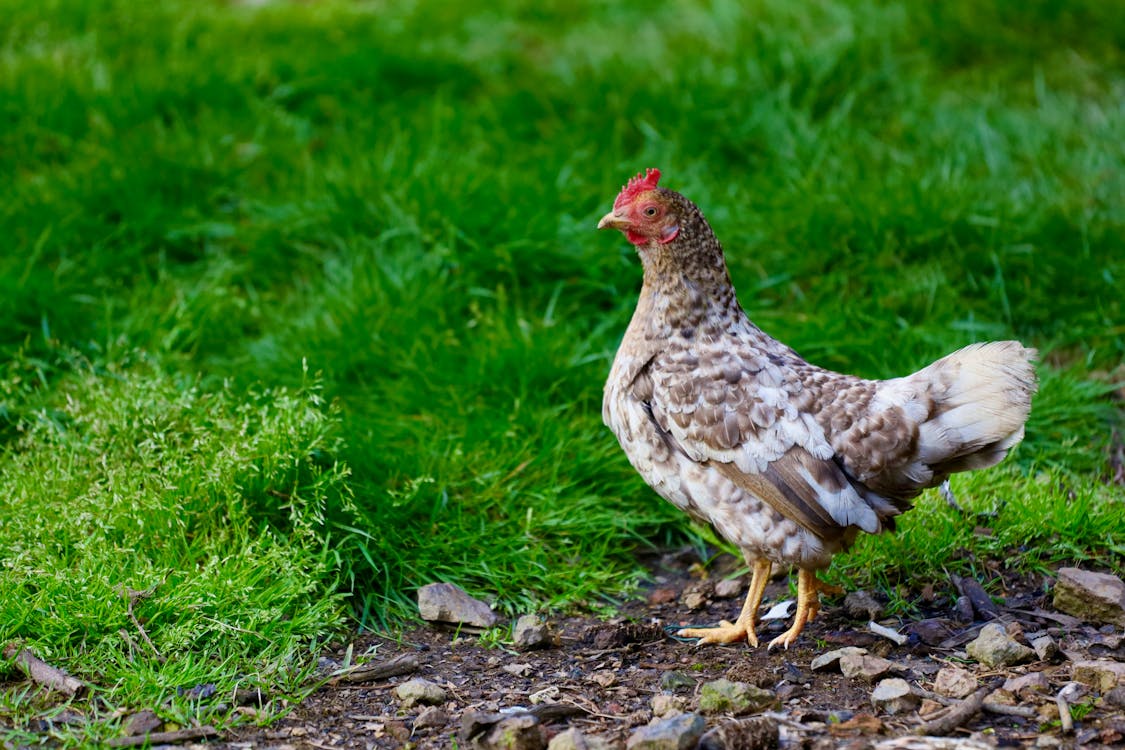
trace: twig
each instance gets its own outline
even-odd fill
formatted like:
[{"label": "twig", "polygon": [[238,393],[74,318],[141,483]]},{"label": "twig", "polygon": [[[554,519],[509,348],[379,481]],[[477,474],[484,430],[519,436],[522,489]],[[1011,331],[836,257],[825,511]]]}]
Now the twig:
[{"label": "twig", "polygon": [[1038,714],[1034,709],[1024,706],[1014,706],[989,702],[984,702],[983,709],[987,712],[1002,715],[1014,716],[1024,718],[1037,718]]},{"label": "twig", "polygon": [[419,667],[419,660],[414,654],[406,653],[383,662],[359,664],[333,673],[332,677],[327,683],[331,685],[335,685],[341,682],[366,682],[384,679],[388,677],[407,674],[417,671]]},{"label": "twig", "polygon": [[151,733],[126,737],[120,737],[107,740],[105,744],[112,747],[128,747],[144,745],[155,746],[161,744],[174,744],[199,739],[215,738],[219,733],[213,726],[208,726],[188,728],[174,731]]},{"label": "twig", "polygon": [[[1033,709],[1028,707],[1014,706],[985,701],[982,705],[984,711],[996,714],[1013,716],[1025,718],[1036,718],[1039,714]],[[961,701],[916,686],[911,689],[919,697],[935,701],[945,706],[954,706],[959,705]]]},{"label": "twig", "polygon": [[165,663],[166,659],[161,655],[134,613],[134,607],[136,603],[152,595],[159,584],[155,584],[147,590],[136,590],[122,586],[120,592],[127,602],[127,614],[139,632],[143,640],[147,645],[159,663]]},{"label": "twig", "polygon": [[1063,691],[1060,691],[1055,700],[1059,711],[1060,717],[1061,731],[1065,734],[1070,734],[1073,730],[1073,718],[1066,698]]},{"label": "twig", "polygon": [[533,706],[528,712],[535,716],[542,723],[551,723],[556,721],[590,713],[588,709],[571,702],[560,702],[558,703],[544,703]]},{"label": "twig", "polygon": [[931,721],[924,723],[916,729],[915,733],[920,735],[943,736],[948,735],[960,726],[968,721],[982,709],[985,697],[998,687],[1000,681],[980,688],[967,698],[951,708],[947,714]]},{"label": "twig", "polygon": [[952,579],[955,586],[961,594],[968,597],[974,609],[982,619],[990,620],[997,619],[1000,613],[996,605],[978,581],[971,577],[961,577],[954,575]]},{"label": "twig", "polygon": [[87,691],[87,685],[63,671],[41,660],[28,649],[19,647],[14,644],[9,644],[4,650],[4,658],[13,660],[17,667],[35,682],[47,688],[72,697],[79,697]]},{"label": "twig", "polygon": [[872,632],[888,639],[894,642],[898,645],[903,645],[908,641],[908,637],[899,633],[894,629],[881,625],[874,621],[870,621],[867,628]]}]

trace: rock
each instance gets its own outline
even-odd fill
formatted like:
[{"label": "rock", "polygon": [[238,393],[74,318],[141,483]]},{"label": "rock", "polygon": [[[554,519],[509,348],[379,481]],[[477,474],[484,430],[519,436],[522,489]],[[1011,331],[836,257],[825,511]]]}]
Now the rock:
[{"label": "rock", "polygon": [[982,628],[977,639],[969,643],[966,648],[968,655],[986,666],[993,668],[1011,666],[1028,660],[1036,654],[1033,650],[1017,642],[1005,631],[1004,627],[996,623],[990,623]]},{"label": "rock", "polygon": [[626,742],[627,750],[687,750],[695,748],[706,727],[704,718],[697,714],[681,714],[681,715],[657,721],[635,730]]},{"label": "rock", "polygon": [[873,682],[877,679],[896,669],[896,664],[886,659],[868,654],[844,654],[839,661],[840,671],[846,677],[853,679],[860,679],[867,682]]},{"label": "rock", "polygon": [[899,678],[890,678],[881,681],[871,695],[871,702],[878,709],[890,714],[902,713],[913,710],[919,704],[920,698],[912,692],[910,684],[906,680]]},{"label": "rock", "polygon": [[684,713],[687,706],[687,700],[683,697],[670,695],[661,693],[654,696],[651,701],[652,711],[653,715],[659,718],[666,718]]},{"label": "rock", "polygon": [[735,578],[733,579],[723,579],[716,582],[714,588],[714,594],[717,598],[721,598],[725,599],[737,597],[741,592],[743,587],[743,582],[741,578]]},{"label": "rock", "polygon": [[520,616],[515,625],[513,631],[513,640],[516,650],[529,650],[550,647],[553,643],[553,633],[550,627],[533,614]]},{"label": "rock", "polygon": [[1119,686],[1110,690],[1103,695],[1103,700],[1106,705],[1117,708],[1125,708],[1125,686]]},{"label": "rock", "polygon": [[1053,605],[1056,609],[1089,622],[1106,623],[1125,626],[1125,583],[1115,575],[1084,570],[1076,568],[1063,568],[1058,571],[1058,578],[1054,591]]},{"label": "rock", "polygon": [[1049,635],[1045,635],[1031,640],[1031,646],[1036,653],[1037,657],[1042,661],[1052,661],[1059,652],[1058,646],[1054,639]]},{"label": "rock", "polygon": [[683,688],[694,688],[696,684],[696,680],[683,672],[676,670],[671,670],[666,672],[662,673],[660,680],[660,686],[662,690],[672,692],[676,691]]},{"label": "rock", "polygon": [[408,708],[416,704],[436,704],[443,703],[447,697],[446,691],[436,684],[424,679],[416,678],[400,684],[396,687],[394,692],[401,701],[404,708]]},{"label": "rock", "polygon": [[734,682],[724,679],[720,679],[702,684],[698,703],[699,710],[705,714],[730,713],[734,715],[741,715],[761,711],[777,705],[778,701],[774,692],[743,682]]},{"label": "rock", "polygon": [[609,750],[612,746],[609,742],[600,736],[584,734],[576,728],[570,728],[554,737],[547,746],[547,750]]},{"label": "rock", "polygon": [[1125,663],[1100,659],[1099,660],[1083,661],[1075,663],[1072,668],[1073,679],[1102,693],[1108,692],[1119,685],[1125,685]]},{"label": "rock", "polygon": [[417,729],[434,727],[439,729],[449,723],[450,717],[445,711],[436,706],[430,706],[423,710],[413,722],[413,729]]},{"label": "rock", "polygon": [[682,603],[685,608],[692,611],[700,609],[706,606],[708,598],[705,592],[698,590],[692,590],[684,593],[681,600]]},{"label": "rock", "polygon": [[778,747],[780,739],[778,726],[776,720],[768,717],[761,716],[727,721],[705,733],[700,740],[698,746],[699,750],[765,750]]},{"label": "rock", "polygon": [[418,600],[420,616],[425,620],[469,625],[474,627],[487,628],[494,626],[498,620],[497,616],[486,603],[471,597],[462,589],[456,585],[445,583],[432,583],[418,589]]},{"label": "rock", "polygon": [[519,677],[524,677],[530,674],[532,670],[532,665],[528,663],[512,663],[501,666],[501,670],[514,676]]},{"label": "rock", "polygon": [[918,709],[918,713],[921,718],[925,719],[934,714],[945,710],[945,705],[936,701],[927,698],[923,698]]},{"label": "rock", "polygon": [[877,620],[884,614],[884,607],[868,592],[860,590],[847,593],[844,602],[844,608],[850,616],[856,619]]},{"label": "rock", "polygon": [[1046,693],[1050,690],[1048,682],[1043,672],[1028,672],[1030,673],[1007,679],[1003,685],[1003,689],[1025,700],[1035,693]]},{"label": "rock", "polygon": [[824,653],[814,658],[810,664],[810,668],[814,671],[830,671],[839,668],[839,662],[842,657],[846,655],[862,655],[867,653],[866,649],[858,647],[849,646]]},{"label": "rock", "polygon": [[954,635],[957,631],[952,625],[951,621],[941,618],[932,618],[912,623],[907,627],[907,632],[916,636],[923,643],[929,646],[937,646],[947,639]]},{"label": "rock", "polygon": [[966,670],[955,666],[943,667],[935,676],[933,691],[945,696],[959,699],[967,697],[977,689],[977,680],[973,674]]},{"label": "rock", "polygon": [[481,750],[542,750],[547,746],[543,731],[536,717],[527,713],[508,716],[495,723],[486,733],[475,739],[472,746]]},{"label": "rock", "polygon": [[1015,706],[1018,702],[1015,694],[1004,688],[1000,688],[991,692],[985,697],[985,701],[991,704],[1010,706]]}]

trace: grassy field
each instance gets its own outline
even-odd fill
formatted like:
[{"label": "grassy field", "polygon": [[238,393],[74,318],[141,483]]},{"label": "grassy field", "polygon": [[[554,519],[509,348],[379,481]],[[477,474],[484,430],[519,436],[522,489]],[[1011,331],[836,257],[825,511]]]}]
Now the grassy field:
[{"label": "grassy field", "polygon": [[[543,2],[275,3],[256,9],[221,3],[0,2],[0,644],[17,640],[99,688],[90,715],[152,705],[169,718],[239,721],[181,693],[200,683],[299,692],[321,642],[349,626],[390,627],[409,614],[413,588],[442,578],[494,599],[501,611],[609,606],[639,580],[636,550],[707,537],[643,486],[600,423],[601,384],[640,287],[639,262],[622,238],[592,231],[625,178],[651,165],[702,207],[726,246],[732,274],[751,318],[816,363],[874,378],[905,373],[969,341],[1014,336],[1043,351],[1042,382],[1024,444],[1002,468],[953,481],[962,503],[993,516],[991,537],[929,496],[893,536],[868,539],[834,564],[829,579],[890,590],[903,610],[923,584],[996,561],[1035,572],[1065,560],[1121,568],[1125,555],[1122,488],[1106,482],[1125,345],[1125,16],[1110,3],[996,0],[655,3]],[[25,742],[44,706],[20,688],[0,696],[0,727]],[[114,733],[113,720],[59,735],[67,743]]]}]

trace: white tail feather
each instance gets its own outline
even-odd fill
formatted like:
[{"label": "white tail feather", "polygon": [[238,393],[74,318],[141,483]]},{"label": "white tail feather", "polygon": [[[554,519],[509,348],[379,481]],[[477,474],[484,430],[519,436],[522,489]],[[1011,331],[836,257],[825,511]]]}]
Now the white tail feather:
[{"label": "white tail feather", "polygon": [[933,405],[930,418],[919,425],[918,458],[940,474],[990,466],[1000,461],[1022,438],[1032,396],[1036,390],[1037,383],[1032,361],[1036,353],[1014,340],[970,345],[941,359],[906,379],[931,397]]}]

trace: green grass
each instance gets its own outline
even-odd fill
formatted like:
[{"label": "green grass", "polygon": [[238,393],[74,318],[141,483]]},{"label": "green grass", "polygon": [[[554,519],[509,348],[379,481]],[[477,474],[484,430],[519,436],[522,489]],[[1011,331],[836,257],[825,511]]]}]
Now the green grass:
[{"label": "green grass", "polygon": [[[97,686],[108,707],[155,705],[169,718],[234,721],[208,703],[164,700],[198,683],[296,691],[319,643],[349,622],[384,628],[409,615],[413,588],[440,577],[494,599],[502,611],[602,605],[628,593],[640,576],[635,551],[692,537],[683,517],[642,486],[599,421],[601,385],[639,288],[639,263],[621,238],[592,232],[623,180],[650,165],[702,207],[723,240],[743,303],[759,324],[819,364],[872,377],[902,374],[972,340],[1014,336],[1043,350],[1042,384],[1024,444],[1003,468],[954,480],[954,491],[975,511],[999,510],[986,537],[927,495],[894,536],[867,539],[832,569],[839,580],[906,590],[997,560],[1033,572],[1067,560],[1122,567],[1121,488],[1103,484],[1125,352],[1125,16],[1095,2],[758,2],[467,4],[278,3],[256,10],[223,3],[0,2],[0,356],[6,364],[0,408],[0,643],[17,639]],[[137,610],[165,663],[130,646],[119,630],[136,637],[121,590],[156,588]],[[0,707],[0,721],[26,733],[41,702],[13,692]]]}]

